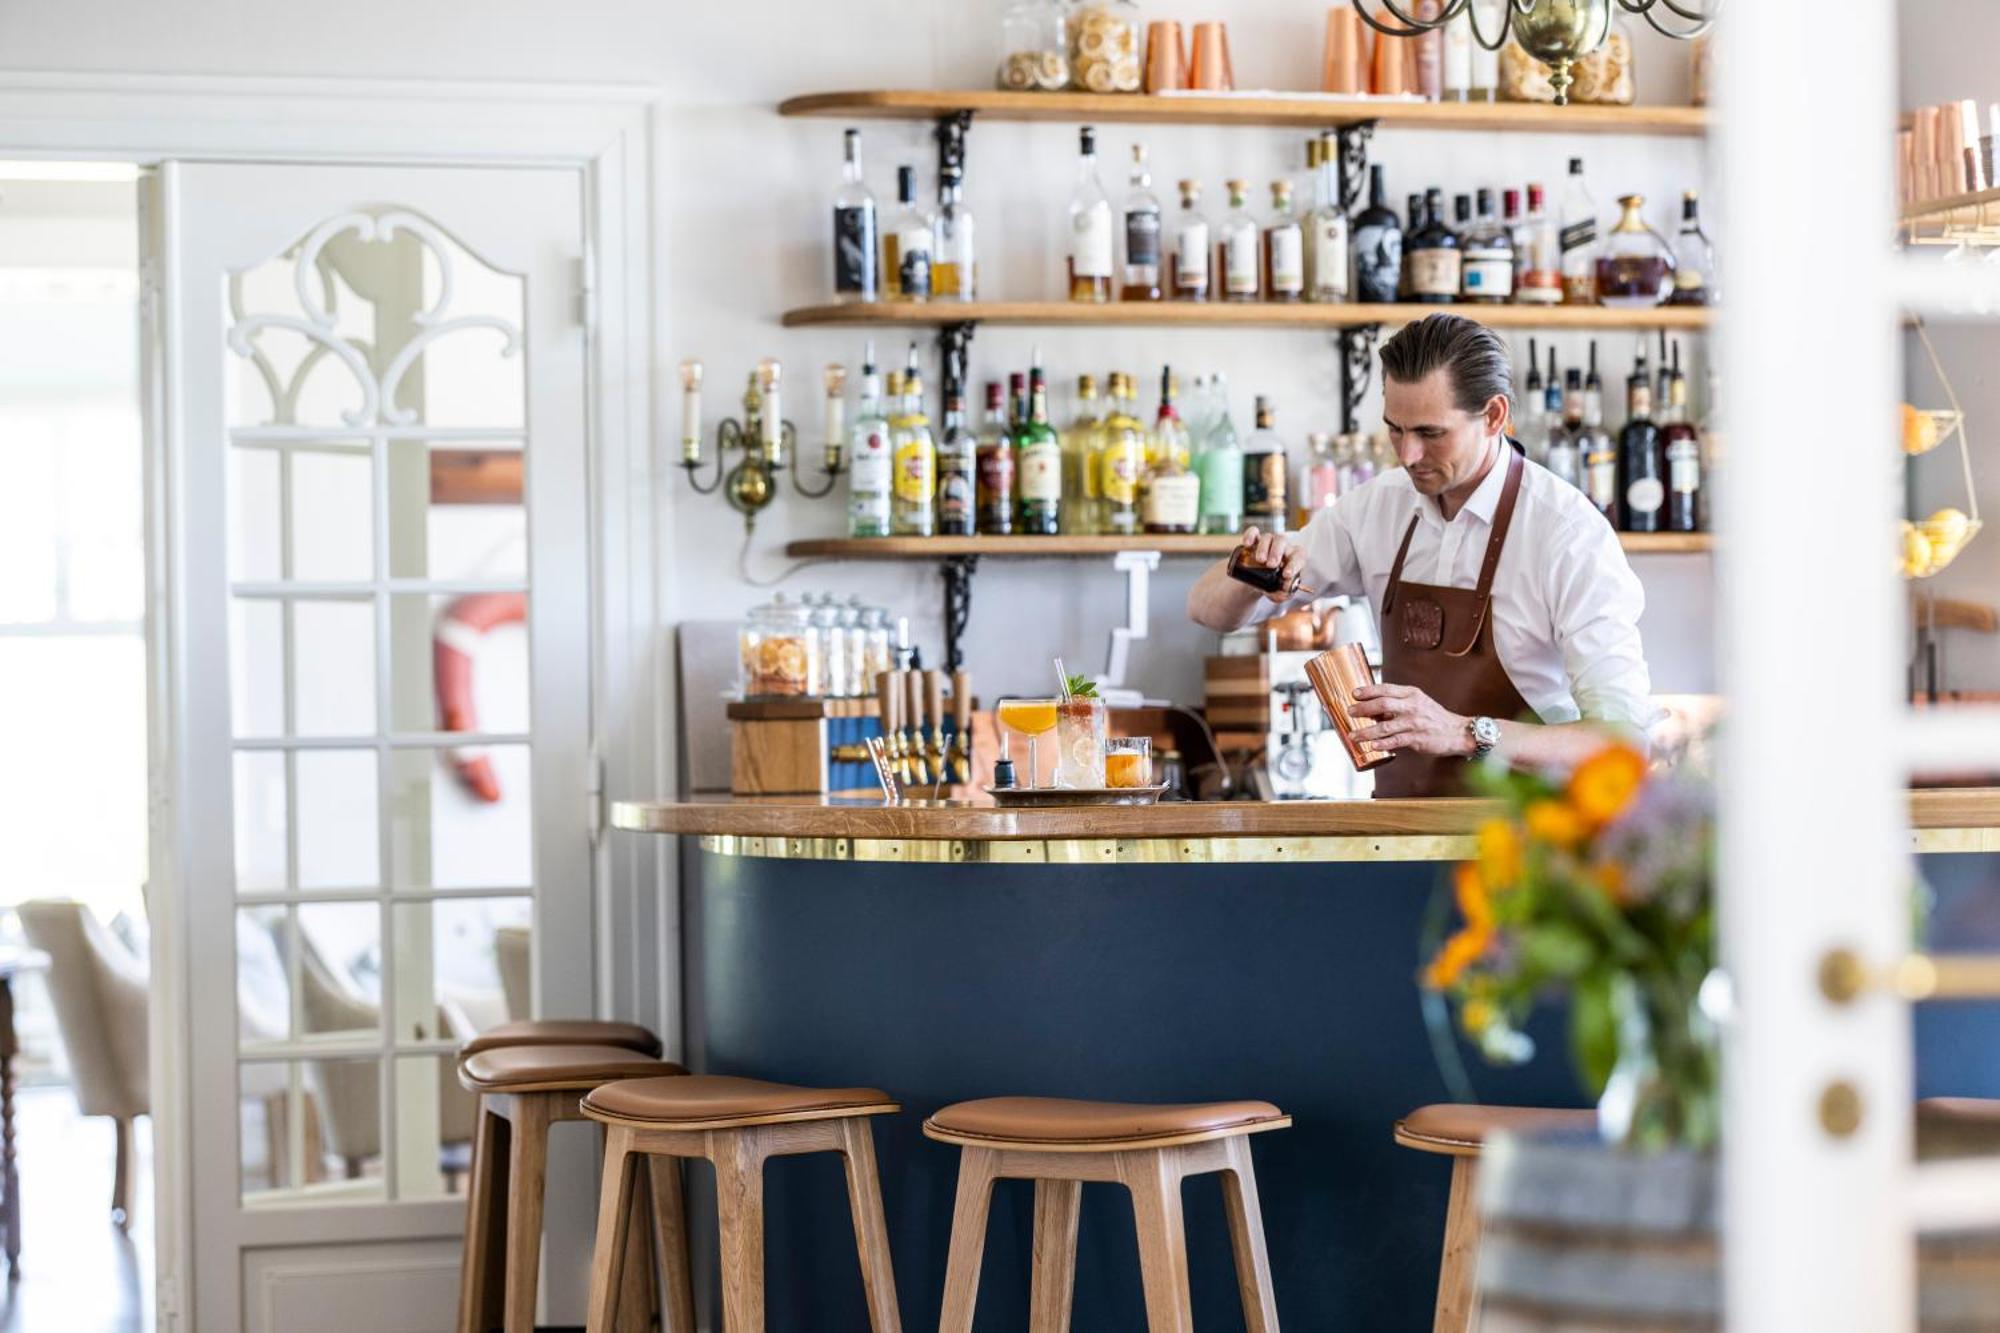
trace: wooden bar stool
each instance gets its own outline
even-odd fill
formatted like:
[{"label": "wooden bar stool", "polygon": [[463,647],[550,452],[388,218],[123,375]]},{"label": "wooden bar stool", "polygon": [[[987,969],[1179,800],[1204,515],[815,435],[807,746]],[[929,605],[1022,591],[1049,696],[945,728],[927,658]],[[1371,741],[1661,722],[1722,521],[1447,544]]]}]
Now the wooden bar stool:
[{"label": "wooden bar stool", "polygon": [[617,1021],[586,1019],[541,1019],[504,1022],[482,1031],[461,1045],[458,1054],[460,1061],[488,1050],[519,1046],[578,1045],[619,1047],[657,1058],[662,1052],[661,1040],[648,1029],[638,1024]]},{"label": "wooden bar stool", "polygon": [[963,1148],[939,1333],[971,1333],[993,1184],[1000,1177],[1036,1180],[1030,1333],[1066,1333],[1070,1326],[1082,1181],[1122,1183],[1132,1193],[1148,1325],[1151,1333],[1192,1333],[1193,1325],[1180,1182],[1191,1175],[1222,1172],[1224,1197],[1248,1333],[1277,1333],[1278,1324],[1248,1135],[1290,1126],[1291,1118],[1266,1102],[1242,1101],[1184,1105],[1144,1105],[1008,1096],[943,1107],[923,1125],[927,1137]]},{"label": "wooden bar stool", "polygon": [[1516,1133],[1549,1130],[1596,1130],[1596,1111],[1435,1103],[1418,1109],[1394,1124],[1394,1140],[1403,1147],[1452,1157],[1453,1164],[1433,1325],[1434,1333],[1465,1333],[1474,1326],[1477,1303],[1475,1283],[1481,1227],[1477,1204],[1477,1177],[1480,1155],[1488,1136],[1502,1132]]},{"label": "wooden bar stool", "polygon": [[630,1255],[626,1236],[639,1161],[647,1159],[657,1181],[661,1170],[677,1171],[676,1158],[706,1158],[716,1173],[725,1333],[762,1333],[764,1327],[763,1162],[771,1156],[828,1151],[843,1154],[866,1303],[873,1333],[900,1333],[900,1318],[868,1117],[900,1110],[884,1093],[868,1088],[814,1089],[728,1076],[692,1075],[604,1083],[582,1098],[582,1113],[607,1125],[604,1171],[590,1291],[587,1333],[608,1333],[626,1301]]},{"label": "wooden bar stool", "polygon": [[[538,1284],[549,1129],[554,1122],[583,1120],[578,1103],[583,1093],[615,1079],[685,1075],[681,1067],[618,1045],[506,1045],[480,1051],[460,1061],[461,1084],[479,1094],[457,1321],[458,1333],[487,1333],[497,1325],[507,1333],[532,1333]],[[693,1333],[692,1306],[688,1291],[684,1212],[678,1172],[656,1173],[650,1192],[661,1265],[669,1290],[668,1333]],[[635,1329],[644,1329],[656,1300],[652,1263],[631,1264]],[[644,1211],[638,1228],[625,1228],[645,1254]],[[643,1209],[644,1200],[635,1198],[631,1206]]]}]

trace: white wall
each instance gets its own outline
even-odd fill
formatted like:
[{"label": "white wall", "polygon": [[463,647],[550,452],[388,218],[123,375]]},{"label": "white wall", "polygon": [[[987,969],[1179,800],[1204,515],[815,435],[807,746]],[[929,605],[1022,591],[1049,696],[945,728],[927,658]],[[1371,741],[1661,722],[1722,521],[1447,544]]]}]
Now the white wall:
[{"label": "white wall", "polygon": [[[791,93],[843,87],[987,86],[996,52],[1001,0],[772,0],[724,5],[622,0],[559,7],[518,0],[472,6],[363,0],[336,6],[74,0],[61,6],[0,7],[0,64],[15,68],[643,82],[664,88],[660,245],[662,393],[683,355],[707,362],[711,414],[727,406],[758,357],[778,355],[790,370],[792,413],[811,437],[816,414],[800,391],[827,360],[857,362],[862,338],[845,330],[782,331],[780,311],[819,300],[825,290],[825,195],[838,176],[840,121],[780,120],[772,108]],[[1256,392],[1274,396],[1283,433],[1299,448],[1307,430],[1336,429],[1337,373],[1331,338],[1303,332],[1073,332],[990,329],[978,335],[972,363],[976,380],[1022,365],[1038,340],[1058,385],[1084,370],[1130,369],[1149,385],[1167,360],[1184,376],[1218,368],[1230,376],[1240,428]],[[1700,149],[1688,141],[1549,136],[1414,135],[1400,131],[1377,139],[1394,198],[1436,182],[1451,192],[1541,180],[1556,192],[1569,154],[1582,153],[1607,216],[1616,193],[1642,191],[1656,225],[1668,227],[1679,190],[1699,181]],[[967,199],[980,225],[982,291],[997,298],[1053,296],[1062,266],[1061,226],[1076,140],[1072,127],[987,124],[973,129]],[[978,582],[969,652],[982,694],[1040,684],[1051,653],[1094,663],[1122,606],[1121,582],[1106,567],[989,561]],[[663,514],[668,620],[731,615],[765,594],[736,577],[742,524],[716,498],[696,499],[676,482]],[[1146,17],[1227,19],[1240,86],[1313,87],[1324,11],[1279,0],[1221,0],[1194,12],[1151,3]],[[1158,182],[1198,175],[1213,196],[1226,175],[1261,181],[1303,165],[1298,133],[1109,127],[1101,139],[1107,165],[1115,165],[1136,133],[1149,143]],[[1711,687],[1711,617],[1707,561],[1679,556],[1640,562],[1651,605],[1645,625],[1657,688],[1683,692]],[[1134,674],[1147,691],[1195,698],[1209,638],[1183,622],[1179,608],[1196,566],[1170,561],[1154,590],[1155,640]],[[938,654],[941,591],[930,567],[824,566],[785,584],[855,592],[912,614],[928,657]],[[784,539],[838,530],[837,502],[808,503],[785,494],[761,520],[748,565],[762,577],[781,572]],[[927,125],[879,122],[866,129],[870,184],[891,197],[896,162],[915,161],[928,191],[935,159]],[[1639,35],[1642,100],[1684,97],[1686,48]],[[1614,386],[1630,361],[1631,338],[1618,335],[1602,348]],[[1582,339],[1558,340],[1565,364],[1580,356]]]}]

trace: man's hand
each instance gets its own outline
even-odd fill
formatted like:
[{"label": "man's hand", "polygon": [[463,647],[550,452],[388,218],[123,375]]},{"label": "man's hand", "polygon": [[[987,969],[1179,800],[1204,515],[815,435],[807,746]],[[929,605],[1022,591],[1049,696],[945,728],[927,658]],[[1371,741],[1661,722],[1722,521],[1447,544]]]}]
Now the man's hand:
[{"label": "man's hand", "polygon": [[1280,604],[1290,601],[1297,592],[1297,585],[1303,574],[1305,555],[1303,549],[1287,541],[1282,534],[1263,531],[1252,525],[1242,535],[1241,546],[1247,550],[1250,563],[1266,567],[1277,567],[1281,570],[1278,590],[1263,595],[1267,600]]},{"label": "man's hand", "polygon": [[1387,751],[1407,751],[1423,755],[1469,757],[1475,749],[1464,717],[1453,713],[1416,687],[1389,684],[1363,686],[1354,690],[1354,714],[1375,720],[1373,724],[1355,731],[1354,740]]}]

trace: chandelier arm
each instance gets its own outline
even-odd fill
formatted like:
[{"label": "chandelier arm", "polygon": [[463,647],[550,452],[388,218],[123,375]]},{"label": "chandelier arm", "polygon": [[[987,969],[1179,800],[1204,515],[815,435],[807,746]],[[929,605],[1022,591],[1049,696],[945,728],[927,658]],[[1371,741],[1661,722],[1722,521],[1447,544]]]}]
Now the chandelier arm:
[{"label": "chandelier arm", "polygon": [[1354,0],[1355,10],[1365,24],[1382,34],[1398,37],[1414,37],[1432,30],[1431,26],[1420,22],[1402,13],[1393,0],[1384,0],[1385,7],[1399,20],[1407,24],[1402,29],[1391,27],[1374,17],[1365,7],[1365,0]]},{"label": "chandelier arm", "polygon": [[1467,13],[1468,23],[1475,42],[1484,50],[1496,52],[1504,48],[1511,35],[1513,12],[1511,5],[1502,7],[1502,22],[1500,30],[1495,40],[1489,42],[1480,30],[1477,7],[1469,7]]},{"label": "chandelier arm", "polygon": [[[1724,0],[1714,0],[1699,9],[1684,8],[1677,0],[1618,0],[1619,6],[1626,12],[1642,16],[1654,29],[1671,38],[1685,40],[1701,35],[1710,30],[1721,15]],[[1684,30],[1677,30],[1662,24],[1655,10],[1662,7],[1692,25]]]},{"label": "chandelier arm", "polygon": [[1720,17],[1725,5],[1725,0],[1704,0],[1698,10],[1685,9],[1675,0],[1657,0],[1668,10],[1681,17],[1700,24],[1705,28],[1713,23]]}]

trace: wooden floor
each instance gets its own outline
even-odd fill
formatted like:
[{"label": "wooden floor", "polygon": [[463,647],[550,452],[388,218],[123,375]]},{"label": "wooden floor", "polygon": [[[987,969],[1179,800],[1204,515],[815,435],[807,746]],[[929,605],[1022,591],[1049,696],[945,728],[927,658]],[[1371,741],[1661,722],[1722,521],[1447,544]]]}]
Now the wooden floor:
[{"label": "wooden floor", "polygon": [[0,1286],[0,1333],[150,1333],[154,1326],[152,1304],[153,1268],[151,1123],[140,1120],[135,1168],[134,1213],[129,1235],[114,1227],[109,1210],[113,1164],[112,1122],[78,1117],[70,1091],[63,1086],[23,1090],[18,1102],[23,1218],[20,1280]]}]

